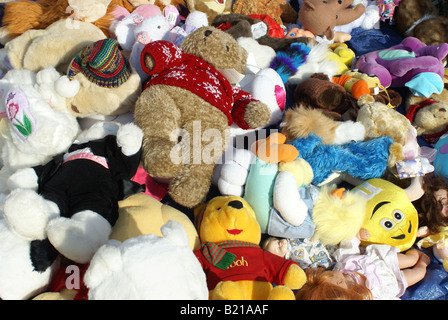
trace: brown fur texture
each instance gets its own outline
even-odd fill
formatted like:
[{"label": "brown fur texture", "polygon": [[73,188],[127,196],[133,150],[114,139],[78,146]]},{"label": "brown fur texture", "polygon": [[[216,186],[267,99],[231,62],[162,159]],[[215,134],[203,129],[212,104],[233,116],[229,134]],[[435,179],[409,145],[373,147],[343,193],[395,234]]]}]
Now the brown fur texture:
[{"label": "brown fur texture", "polygon": [[388,164],[389,168],[395,168],[396,162],[404,160],[404,155],[403,148],[406,142],[406,137],[408,132],[412,126],[410,122],[404,115],[382,103],[375,101],[373,97],[369,95],[364,95],[357,100],[360,107],[358,114],[357,121],[364,125],[366,138],[375,138],[384,136],[388,136],[392,138],[393,142],[389,149],[389,157]]},{"label": "brown fur texture", "polygon": [[419,39],[427,45],[437,45],[443,43],[448,42],[448,17],[440,16],[437,8],[431,0],[402,0],[395,9],[393,17],[395,25],[402,35],[415,37]]},{"label": "brown fur texture", "polygon": [[284,117],[281,126],[281,131],[286,137],[287,142],[291,141],[297,138],[305,138],[309,136],[309,134],[313,133],[322,138],[322,143],[329,144],[334,141],[335,132],[338,127],[338,123],[334,120],[323,113],[322,110],[307,107],[303,105],[298,105],[285,111]]},{"label": "brown fur texture", "polygon": [[[151,176],[169,180],[169,193],[173,200],[186,207],[193,207],[205,199],[210,186],[215,165],[222,155],[226,146],[226,131],[228,127],[228,120],[225,114],[217,108],[189,90],[177,87],[159,84],[147,87],[142,93],[136,103],[134,113],[135,122],[144,131],[142,163],[145,170]],[[234,38],[226,33],[213,27],[202,27],[186,37],[181,47],[184,52],[200,57],[218,69],[225,69],[234,68],[240,72],[244,71],[247,52],[239,46]],[[244,115],[245,120],[255,127],[261,126],[267,123],[270,117],[270,112],[267,106],[257,100],[249,104]],[[179,151],[175,152],[179,144],[170,137],[179,129],[187,133],[190,140],[184,140],[187,149],[181,154],[187,158],[179,164],[172,160],[172,154],[179,155]],[[208,128],[220,133],[218,140],[218,148],[210,148],[210,142],[205,142],[198,145],[197,140]],[[144,58],[146,66],[150,71],[154,64],[153,58],[148,55]],[[207,30],[207,43],[203,40]],[[222,49],[223,45],[228,47],[228,51]],[[209,159],[202,158],[210,155]]]},{"label": "brown fur texture", "polygon": [[296,87],[294,91],[295,104],[304,104],[309,107],[321,109],[326,115],[336,120],[341,120],[344,113],[351,108],[351,103],[347,93],[344,87],[338,84],[331,82],[328,76],[322,73],[315,73],[308,78],[300,82]]},{"label": "brown fur texture", "polygon": [[232,7],[232,12],[240,14],[247,16],[252,15],[267,15],[271,17],[274,21],[280,25],[290,23],[296,23],[298,14],[290,4],[290,3],[285,0],[235,0]]},{"label": "brown fur texture", "polygon": [[[251,26],[262,21],[251,17],[236,13],[232,13],[228,14],[217,15],[210,25],[218,27],[222,24],[230,23],[231,27],[225,31],[230,34],[236,39],[242,37],[246,37],[253,38]],[[298,42],[307,43],[310,41],[310,38],[303,37],[291,38],[278,38],[270,36],[267,34],[255,39],[259,44],[268,46],[275,50],[285,50],[291,45],[289,44]],[[264,22],[267,26],[269,31],[269,26]]]},{"label": "brown fur texture", "polygon": [[206,13],[210,24],[217,15],[222,14],[227,14],[232,12],[232,0],[224,0],[224,5],[218,5],[218,2],[215,0],[185,0],[186,6],[190,12],[196,11],[200,11]]}]

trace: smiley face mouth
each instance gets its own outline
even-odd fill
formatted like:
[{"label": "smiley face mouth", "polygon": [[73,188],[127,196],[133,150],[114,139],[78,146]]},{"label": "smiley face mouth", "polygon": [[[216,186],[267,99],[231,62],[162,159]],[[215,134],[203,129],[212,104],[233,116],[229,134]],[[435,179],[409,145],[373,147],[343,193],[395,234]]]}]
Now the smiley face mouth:
[{"label": "smiley face mouth", "polygon": [[[404,234],[399,235],[394,237],[391,237],[392,239],[401,240],[405,238],[407,236]],[[410,221],[408,231],[409,235],[410,234],[412,230],[412,224]]]},{"label": "smiley face mouth", "polygon": [[237,235],[241,233],[243,230],[241,229],[227,229],[226,231],[231,234],[233,235]]}]

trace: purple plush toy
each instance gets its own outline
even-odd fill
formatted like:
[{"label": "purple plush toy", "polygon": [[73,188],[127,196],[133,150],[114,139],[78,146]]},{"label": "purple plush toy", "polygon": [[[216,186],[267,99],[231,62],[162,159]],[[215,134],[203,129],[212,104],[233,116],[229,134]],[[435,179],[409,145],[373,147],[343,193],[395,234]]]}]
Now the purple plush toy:
[{"label": "purple plush toy", "polygon": [[407,37],[399,44],[383,50],[372,51],[361,56],[357,62],[356,66],[359,71],[369,75],[376,75],[379,79],[382,86],[387,87],[409,87],[416,95],[427,96],[442,90],[443,86],[444,66],[442,60],[448,55],[448,44],[444,43],[439,45],[429,46],[423,43],[419,39],[412,37]]}]

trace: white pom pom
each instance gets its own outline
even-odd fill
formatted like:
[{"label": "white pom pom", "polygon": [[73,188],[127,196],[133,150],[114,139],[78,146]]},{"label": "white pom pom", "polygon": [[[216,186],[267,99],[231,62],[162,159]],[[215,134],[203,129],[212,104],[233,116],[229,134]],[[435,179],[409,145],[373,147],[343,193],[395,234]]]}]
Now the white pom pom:
[{"label": "white pom pom", "polygon": [[66,76],[64,75],[59,78],[55,83],[55,89],[58,94],[66,98],[71,98],[75,96],[79,91],[80,87],[80,85],[79,81],[75,79],[71,80]]}]

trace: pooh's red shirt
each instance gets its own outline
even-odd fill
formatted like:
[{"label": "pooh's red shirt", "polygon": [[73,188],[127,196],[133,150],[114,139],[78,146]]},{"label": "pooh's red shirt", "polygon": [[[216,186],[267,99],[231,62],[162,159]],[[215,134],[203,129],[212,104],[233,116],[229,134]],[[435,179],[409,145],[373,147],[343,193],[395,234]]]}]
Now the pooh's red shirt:
[{"label": "pooh's red shirt", "polygon": [[200,248],[194,251],[195,254],[201,264],[206,275],[208,288],[211,291],[221,281],[237,281],[241,280],[264,281],[279,285],[283,285],[285,276],[289,268],[293,264],[298,264],[293,261],[280,257],[258,247],[238,247],[225,249],[237,256],[231,265],[227,269],[223,270],[211,264],[204,256],[203,252]]},{"label": "pooh's red shirt", "polygon": [[[232,87],[229,81],[215,68],[210,64],[201,58],[184,52],[177,46],[165,40],[159,40],[147,44],[142,51],[141,58],[141,64],[144,71],[152,76],[150,80],[146,83],[145,89],[149,86],[159,84],[180,87],[191,91],[222,111],[227,117],[230,125],[234,122],[243,129],[250,129],[244,119],[244,111],[248,103],[252,101],[256,101],[250,94],[236,87]],[[150,71],[146,68],[144,60],[146,54],[152,55],[155,65]]]}]

